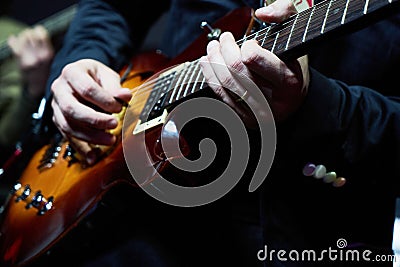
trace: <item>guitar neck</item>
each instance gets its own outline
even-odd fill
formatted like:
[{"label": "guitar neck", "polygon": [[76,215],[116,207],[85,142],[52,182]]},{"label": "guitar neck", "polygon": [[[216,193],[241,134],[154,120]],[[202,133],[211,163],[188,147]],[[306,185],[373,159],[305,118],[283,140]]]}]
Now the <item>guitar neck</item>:
[{"label": "guitar neck", "polygon": [[[308,9],[294,15],[282,23],[270,25],[245,37],[237,42],[240,47],[246,40],[255,39],[264,48],[274,53],[282,59],[294,59],[307,53],[316,44],[327,39],[357,30],[383,18],[394,12],[398,12],[400,7],[400,0],[326,0]],[[207,85],[201,71],[199,63],[197,59],[196,61],[184,63],[175,69],[168,71],[168,75],[162,75],[157,82],[157,88],[154,93],[155,99],[161,99],[156,105],[156,109],[162,109],[208,86]]]},{"label": "guitar neck", "polygon": [[[66,29],[75,14],[76,10],[76,3],[64,9],[45,19],[36,23],[35,25],[41,25],[46,28],[50,36],[52,36]],[[1,62],[12,55],[12,52],[10,48],[7,43],[7,40],[0,40],[0,62]]]},{"label": "guitar neck", "polygon": [[331,38],[355,31],[381,19],[399,10],[400,5],[400,1],[396,0],[327,0],[318,4],[291,17],[281,24],[270,26],[240,40],[240,44],[249,38],[258,40],[262,47],[274,53],[284,59],[292,59],[305,54],[319,41],[323,41]]}]

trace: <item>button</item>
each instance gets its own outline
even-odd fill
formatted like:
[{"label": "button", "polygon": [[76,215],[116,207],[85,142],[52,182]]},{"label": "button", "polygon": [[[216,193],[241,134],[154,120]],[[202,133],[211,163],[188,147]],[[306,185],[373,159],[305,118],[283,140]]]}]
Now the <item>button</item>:
[{"label": "button", "polygon": [[326,174],[326,167],[323,165],[317,165],[315,171],[313,175],[314,178],[318,179],[323,178]]},{"label": "button", "polygon": [[305,165],[303,169],[303,175],[308,176],[312,176],[314,174],[316,167],[316,165],[311,163],[309,163]]},{"label": "button", "polygon": [[346,179],[342,177],[338,177],[333,183],[332,185],[335,187],[341,187],[346,183]]},{"label": "button", "polygon": [[329,172],[323,177],[323,181],[326,183],[331,183],[335,181],[337,177],[336,173],[334,172]]}]

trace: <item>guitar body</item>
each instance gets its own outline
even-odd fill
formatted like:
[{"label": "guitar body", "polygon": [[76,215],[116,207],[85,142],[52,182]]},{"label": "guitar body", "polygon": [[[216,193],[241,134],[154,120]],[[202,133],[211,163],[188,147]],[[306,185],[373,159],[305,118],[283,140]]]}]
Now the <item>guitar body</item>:
[{"label": "guitar body", "polygon": [[[134,153],[138,156],[132,160],[143,163],[144,183],[152,180],[156,175],[155,170],[160,173],[168,169],[169,163],[159,142],[164,130],[161,124],[136,135],[129,134],[138,122],[141,113],[150,95],[151,90],[145,91],[138,94],[136,88],[145,83],[149,73],[156,73],[164,69],[186,61],[197,59],[206,53],[207,33],[199,36],[192,45],[176,58],[170,60],[157,53],[144,53],[132,58],[131,63],[132,68],[125,67],[120,74],[125,76],[124,87],[133,88],[133,99],[125,111],[130,117],[127,134],[118,134],[119,139],[115,145],[107,148],[98,162],[92,166],[85,166],[74,154],[67,141],[59,138],[39,149],[33,156],[17,181],[5,205],[1,215],[0,234],[0,266],[20,266],[28,264],[48,250],[74,227],[93,209],[104,194],[115,185],[121,183],[126,183],[132,186],[138,185],[130,176],[123,153],[122,138],[124,142],[134,149],[139,146],[139,142],[145,137],[147,149],[150,153],[150,160],[143,155],[148,152],[139,150]],[[253,13],[251,9],[246,7],[234,11],[219,20],[214,26],[233,33],[236,38],[240,38],[249,30]],[[186,138],[177,132],[173,137],[178,138],[181,145],[183,155],[187,155],[191,152]],[[151,165],[157,168],[147,168]]]}]

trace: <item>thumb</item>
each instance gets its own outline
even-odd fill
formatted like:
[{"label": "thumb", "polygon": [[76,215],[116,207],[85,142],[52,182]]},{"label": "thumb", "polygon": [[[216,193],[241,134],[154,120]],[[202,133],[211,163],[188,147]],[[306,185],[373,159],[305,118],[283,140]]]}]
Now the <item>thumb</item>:
[{"label": "thumb", "polygon": [[277,23],[281,22],[285,20],[291,16],[297,13],[297,11],[292,1],[288,0],[276,0],[276,1],[265,7],[260,8],[255,11],[255,16],[261,20],[268,23]]}]

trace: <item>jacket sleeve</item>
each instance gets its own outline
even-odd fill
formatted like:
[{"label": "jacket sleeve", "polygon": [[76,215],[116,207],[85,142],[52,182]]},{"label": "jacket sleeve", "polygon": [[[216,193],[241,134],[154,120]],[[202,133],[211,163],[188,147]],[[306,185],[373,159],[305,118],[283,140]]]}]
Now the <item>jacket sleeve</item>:
[{"label": "jacket sleeve", "polygon": [[339,175],[348,176],[355,179],[359,179],[361,183],[373,183],[387,181],[393,186],[392,182],[399,183],[400,173],[400,98],[385,96],[371,89],[360,86],[350,86],[342,82],[328,78],[311,68],[311,82],[308,94],[303,105],[297,114],[279,130],[284,132],[287,143],[283,145],[280,154],[292,154],[292,160],[299,163],[299,167],[308,162],[326,165],[328,169],[337,171]]},{"label": "jacket sleeve", "polygon": [[46,106],[42,121],[44,129],[48,128],[50,132],[55,131],[55,127],[51,121],[52,114],[51,103],[51,84],[60,74],[64,66],[75,61],[86,58],[95,59],[107,65],[117,71],[129,62],[130,58],[137,50],[145,36],[148,30],[160,15],[166,10],[169,5],[169,0],[161,1],[156,5],[151,1],[144,0],[136,1],[132,8],[132,2],[120,0],[82,0],[78,2],[77,11],[63,39],[63,42],[53,61],[48,81],[46,87]]},{"label": "jacket sleeve", "polygon": [[120,69],[130,58],[136,51],[148,30],[158,17],[168,6],[168,1],[163,1],[158,5],[151,5],[152,1],[137,1],[132,5],[129,1],[115,0],[80,0],[77,11],[70,25],[66,34],[61,48],[58,52],[54,60],[47,88],[49,90],[51,84],[54,80],[61,72],[62,68],[69,63],[85,58],[89,58],[97,60],[107,65],[116,70]]}]

